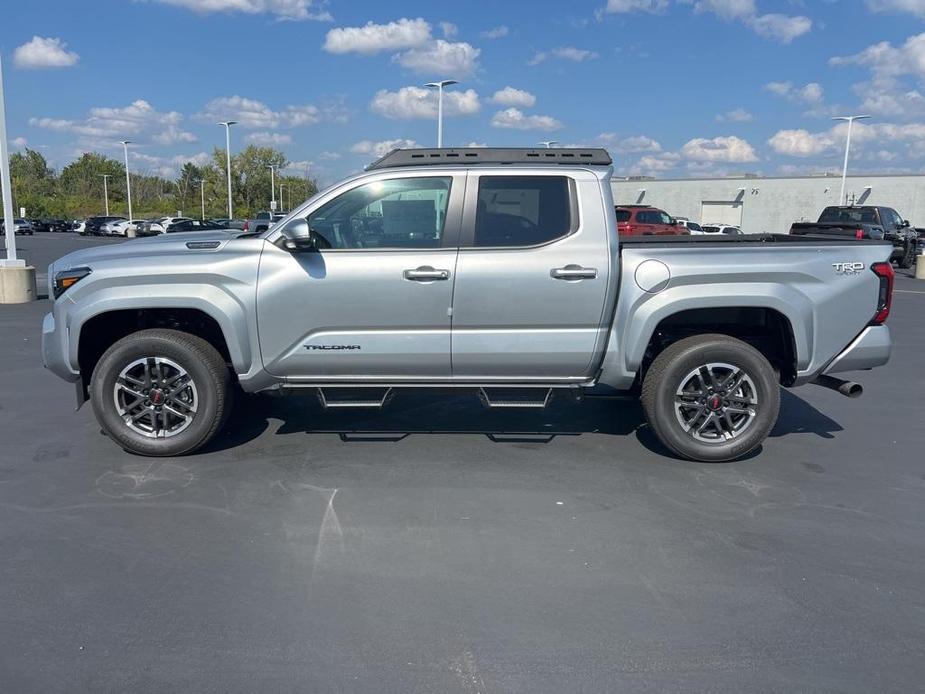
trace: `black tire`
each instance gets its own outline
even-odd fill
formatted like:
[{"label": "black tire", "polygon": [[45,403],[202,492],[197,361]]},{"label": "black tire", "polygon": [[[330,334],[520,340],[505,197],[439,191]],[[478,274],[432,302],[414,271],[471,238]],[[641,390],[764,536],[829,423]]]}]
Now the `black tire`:
[{"label": "black tire", "polygon": [[[764,356],[753,347],[733,337],[720,334],[706,334],[683,339],[669,346],[653,361],[643,381],[641,401],[648,422],[659,441],[678,456],[699,462],[722,462],[737,459],[754,450],[766,439],[778,417],[780,401],[780,388],[775,370]],[[716,389],[701,386],[704,397],[700,400],[697,387],[687,388],[692,383],[710,383],[698,368],[709,365],[717,367],[706,372]],[[724,369],[725,364],[745,374],[738,388],[730,388],[727,394],[724,389],[734,372]],[[710,419],[709,429],[702,429],[700,425]],[[685,404],[676,408],[676,400]]]},{"label": "black tire", "polygon": [[[223,358],[211,344],[194,335],[169,329],[148,329],[131,334],[115,343],[103,354],[93,371],[90,386],[91,401],[96,418],[106,433],[126,451],[147,456],[177,456],[193,452],[207,443],[218,432],[230,413],[232,401],[231,376]],[[123,371],[130,368],[153,369],[153,359],[163,361],[163,371],[157,366],[157,372],[162,374],[164,388],[160,389],[154,381],[149,390],[124,380],[132,388],[150,397],[131,410],[133,414],[145,409],[157,409],[156,401],[163,403],[158,415],[148,414],[145,420],[132,427],[124,420],[117,403],[116,384]],[[193,386],[184,388],[181,397],[194,406],[194,413],[183,409],[183,402],[167,399],[174,396],[167,376],[185,371],[184,383],[191,382]],[[180,419],[170,412],[186,412],[184,422],[178,424],[174,433],[157,435],[157,417],[162,417],[165,425]],[[148,434],[137,430],[144,427],[153,428]],[[170,431],[166,425],[160,431]],[[141,401],[133,400],[132,407]],[[130,367],[141,362],[145,365]]]},{"label": "black tire", "polygon": [[898,263],[899,269],[909,269],[913,267],[915,263],[915,245],[911,243],[906,243],[904,253]]}]

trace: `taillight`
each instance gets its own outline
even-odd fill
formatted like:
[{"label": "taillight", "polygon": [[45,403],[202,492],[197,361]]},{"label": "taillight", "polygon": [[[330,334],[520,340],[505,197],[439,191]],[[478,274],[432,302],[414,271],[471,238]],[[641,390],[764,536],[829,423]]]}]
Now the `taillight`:
[{"label": "taillight", "polygon": [[855,232],[855,238],[859,240],[863,239],[863,230],[858,228]]},{"label": "taillight", "polygon": [[879,277],[879,289],[878,296],[877,311],[870,323],[872,325],[881,325],[886,321],[890,313],[894,282],[894,272],[890,262],[880,262],[872,265],[871,270]]},{"label": "taillight", "polygon": [[622,231],[628,235],[633,235],[636,229],[636,226],[632,224],[626,224],[621,227]]}]

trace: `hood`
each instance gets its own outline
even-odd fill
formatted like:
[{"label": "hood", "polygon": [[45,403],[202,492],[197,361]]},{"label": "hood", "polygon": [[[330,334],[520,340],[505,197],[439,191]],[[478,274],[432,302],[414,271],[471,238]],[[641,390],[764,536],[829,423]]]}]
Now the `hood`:
[{"label": "hood", "polygon": [[[52,263],[48,271],[49,281],[61,270],[114,261],[131,263],[137,259],[139,263],[149,258],[183,255],[195,253],[214,253],[221,250],[228,242],[244,232],[236,230],[228,232],[218,230],[194,232],[165,234],[153,237],[126,240],[121,243],[96,246],[76,251],[62,257]],[[215,249],[191,249],[186,245],[191,242],[211,242],[220,243]]]}]

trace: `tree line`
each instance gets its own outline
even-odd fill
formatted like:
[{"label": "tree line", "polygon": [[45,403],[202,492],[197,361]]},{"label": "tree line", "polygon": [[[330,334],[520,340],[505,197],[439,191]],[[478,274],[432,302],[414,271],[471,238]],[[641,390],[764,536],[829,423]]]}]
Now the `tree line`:
[{"label": "tree line", "polygon": [[[38,151],[26,149],[11,155],[10,162],[14,215],[19,216],[19,207],[25,208],[27,217],[76,219],[105,213],[103,175],[108,175],[109,214],[127,216],[125,167],[121,161],[96,153],[85,153],[58,172],[49,166],[44,156]],[[215,147],[208,163],[202,165],[186,162],[173,180],[151,172],[130,171],[133,215],[137,218],[176,214],[180,210],[184,216],[199,218],[201,211],[201,187],[204,183],[205,216],[215,218],[227,217],[226,155],[224,150]],[[291,163],[278,148],[250,146],[232,156],[233,213],[237,217],[248,217],[270,208],[271,192],[270,164],[276,167],[275,184],[278,209],[288,209],[290,200],[293,208],[317,191],[315,181],[309,179],[307,170],[303,175],[280,174]],[[279,184],[284,188],[284,200],[280,201]]]}]

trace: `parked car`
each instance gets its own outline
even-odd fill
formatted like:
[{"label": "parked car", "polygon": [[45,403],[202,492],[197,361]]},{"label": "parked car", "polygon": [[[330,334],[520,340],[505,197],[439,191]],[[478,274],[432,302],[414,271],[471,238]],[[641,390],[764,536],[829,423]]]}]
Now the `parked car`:
[{"label": "parked car", "polygon": [[228,227],[221,225],[210,220],[198,220],[188,219],[170,224],[167,228],[166,233],[190,232],[199,231],[214,231],[218,230],[227,231]]},{"label": "parked car", "polygon": [[80,219],[76,219],[70,221],[68,225],[68,231],[77,233],[82,234],[86,224],[85,220]]},{"label": "parked car", "polygon": [[900,268],[908,269],[914,265],[917,247],[918,232],[892,208],[879,206],[829,206],[824,209],[817,222],[797,222],[792,225],[790,231],[791,235],[830,235],[860,239],[887,239],[893,246],[891,260],[897,262]]},{"label": "parked car", "polygon": [[653,207],[641,205],[622,205],[616,207],[617,226],[619,233],[624,236],[663,235],[680,235],[689,233],[685,227],[677,223],[672,217],[662,210]]},{"label": "parked car", "polygon": [[[21,218],[15,218],[13,221],[13,225],[14,235],[34,235],[34,229],[30,220]],[[5,224],[1,218],[0,221],[0,233],[5,233]]]},{"label": "parked car", "polygon": [[676,218],[677,224],[686,228],[690,234],[695,235],[702,235],[704,232],[701,226],[697,223],[692,221],[685,218]]},{"label": "parked car", "polygon": [[110,222],[126,220],[126,217],[116,216],[94,216],[96,217],[91,217],[86,220],[85,228],[83,234],[88,235],[97,236],[102,235],[102,226]]},{"label": "parked car", "polygon": [[742,235],[743,233],[738,226],[722,224],[706,224],[701,227],[703,234],[736,235]]},{"label": "parked car", "polygon": [[58,233],[66,232],[70,230],[70,224],[66,220],[54,218],[52,219],[46,219],[45,221],[48,226],[50,231]]},{"label": "parked car", "polygon": [[183,221],[189,221],[191,218],[181,217],[162,217],[144,222],[141,236],[151,236],[166,233],[168,228],[173,224]]},{"label": "parked car", "polygon": [[396,389],[425,386],[468,386],[491,408],[544,407],[553,394],[641,392],[642,408],[655,436],[673,453],[693,460],[722,461],[740,457],[757,448],[776,424],[781,388],[813,382],[856,397],[862,388],[832,374],[883,365],[890,355],[889,315],[893,280],[889,243],[777,235],[722,237],[723,250],[698,246],[693,236],[620,237],[612,210],[611,157],[605,150],[555,149],[538,161],[529,150],[479,148],[461,164],[458,150],[394,150],[359,174],[306,201],[283,223],[257,236],[205,231],[196,237],[169,234],[135,244],[86,248],[55,261],[48,269],[56,299],[43,324],[43,361],[52,372],[77,385],[78,403],[89,397],[99,424],[114,443],[133,453],[155,456],[181,455],[198,449],[222,429],[234,390],[284,392],[312,388],[328,407],[383,407]]},{"label": "parked car", "polygon": [[137,235],[138,230],[146,223],[146,220],[137,220],[131,221],[123,219],[118,221],[109,222],[103,226],[102,231],[103,235],[127,237],[129,230],[133,229]]},{"label": "parked car", "polygon": [[44,219],[38,218],[33,218],[27,221],[31,222],[30,223],[34,232],[42,233],[51,231],[50,225]]}]

